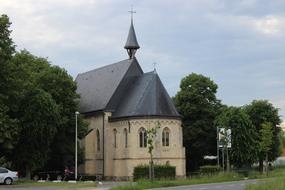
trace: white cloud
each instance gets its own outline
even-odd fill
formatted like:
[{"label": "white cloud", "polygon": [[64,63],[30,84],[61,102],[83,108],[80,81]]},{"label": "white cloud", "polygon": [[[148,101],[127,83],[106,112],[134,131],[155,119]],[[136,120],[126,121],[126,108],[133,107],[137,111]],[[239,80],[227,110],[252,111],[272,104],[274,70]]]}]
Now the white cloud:
[{"label": "white cloud", "polygon": [[256,29],[258,31],[267,35],[272,35],[280,33],[284,27],[284,19],[283,17],[271,16],[265,16],[265,17],[257,19],[254,20],[254,26]]},{"label": "white cloud", "polygon": [[[285,35],[285,17],[277,15],[256,16],[242,15],[227,14],[215,13],[210,13],[209,15],[208,13],[208,18],[218,26],[224,27],[224,28],[232,31],[237,30],[236,32],[242,32],[240,31],[246,32],[250,31],[254,33],[258,32],[257,33],[268,36],[281,35]],[[250,34],[249,32],[248,35]]]}]

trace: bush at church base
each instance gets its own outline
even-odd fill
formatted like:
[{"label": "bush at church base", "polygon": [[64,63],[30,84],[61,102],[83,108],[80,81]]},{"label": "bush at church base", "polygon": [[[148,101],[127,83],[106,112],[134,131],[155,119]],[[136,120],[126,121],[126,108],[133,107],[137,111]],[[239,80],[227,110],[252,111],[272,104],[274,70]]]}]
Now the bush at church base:
[{"label": "bush at church base", "polygon": [[[167,165],[154,165],[154,173],[155,179],[174,179],[176,175],[176,167],[165,164]],[[134,175],[134,180],[143,179],[148,179],[149,177],[149,165],[139,165],[135,167],[134,170],[133,177]]]}]

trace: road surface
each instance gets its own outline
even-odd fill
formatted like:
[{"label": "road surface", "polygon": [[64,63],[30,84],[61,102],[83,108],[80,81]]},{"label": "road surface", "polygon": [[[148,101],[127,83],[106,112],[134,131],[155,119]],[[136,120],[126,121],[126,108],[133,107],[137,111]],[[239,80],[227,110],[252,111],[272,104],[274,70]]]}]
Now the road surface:
[{"label": "road surface", "polygon": [[153,190],[242,190],[249,184],[255,184],[259,182],[261,180],[241,180],[243,181],[227,182],[218,183],[206,184],[196,185],[184,186],[180,186],[164,188],[157,188]]},{"label": "road surface", "polygon": [[[225,182],[219,183],[205,184],[195,185],[183,186],[179,186],[164,188],[156,188],[152,190],[242,190],[249,184],[255,184],[261,181],[262,180],[241,180],[243,181]],[[16,187],[12,185],[8,186],[4,185],[0,185],[0,190],[57,190],[68,189],[77,190],[77,189],[77,188],[73,188],[53,187]],[[94,188],[89,187],[85,188],[79,188],[78,189],[85,190],[107,190],[117,185],[127,183],[125,182],[103,182],[103,185],[98,185],[98,187]]]}]

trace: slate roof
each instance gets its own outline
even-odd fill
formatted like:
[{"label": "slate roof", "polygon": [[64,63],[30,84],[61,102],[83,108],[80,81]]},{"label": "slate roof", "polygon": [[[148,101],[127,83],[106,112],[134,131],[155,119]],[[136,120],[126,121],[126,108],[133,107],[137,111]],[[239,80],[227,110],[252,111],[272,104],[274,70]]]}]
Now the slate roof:
[{"label": "slate roof", "polygon": [[77,92],[80,96],[79,111],[83,113],[104,110],[106,107],[115,91],[118,87],[121,81],[125,75],[132,62],[132,61],[128,59],[119,62],[84,73],[78,75],[75,80],[77,84]]},{"label": "slate roof", "polygon": [[133,21],[131,21],[131,25],[129,30],[128,37],[126,43],[124,47],[126,49],[139,49],[140,47],[137,40],[133,24]]},{"label": "slate roof", "polygon": [[144,74],[135,57],[134,59],[124,60],[120,62],[97,69],[84,73],[78,75],[76,79],[78,88],[77,91],[80,95],[80,113],[87,113],[99,111],[108,111],[112,112],[112,118],[138,117],[153,116],[180,117],[173,103],[156,72],[145,73]]},{"label": "slate roof", "polygon": [[119,105],[118,108],[112,115],[113,118],[128,117],[137,116],[135,117],[141,116],[145,117],[146,116],[159,116],[178,117],[180,116],[175,107],[173,103],[156,72],[149,72],[151,73],[146,73],[139,77],[137,79],[130,87],[127,93],[128,95],[124,97],[124,98]]}]

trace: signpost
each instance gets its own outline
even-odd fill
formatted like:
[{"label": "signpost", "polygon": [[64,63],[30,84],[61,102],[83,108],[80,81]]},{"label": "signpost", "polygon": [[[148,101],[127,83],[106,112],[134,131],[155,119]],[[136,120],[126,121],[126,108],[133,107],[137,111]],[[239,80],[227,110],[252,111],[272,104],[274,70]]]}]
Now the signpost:
[{"label": "signpost", "polygon": [[230,167],[229,157],[228,150],[230,147],[231,149],[231,129],[228,129],[217,127],[217,159],[218,165],[220,165],[219,160],[219,149],[222,148],[222,167],[224,172],[224,152],[226,148],[226,157],[227,171],[229,171]]}]

